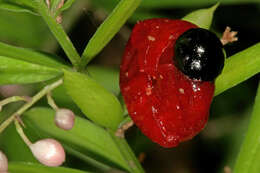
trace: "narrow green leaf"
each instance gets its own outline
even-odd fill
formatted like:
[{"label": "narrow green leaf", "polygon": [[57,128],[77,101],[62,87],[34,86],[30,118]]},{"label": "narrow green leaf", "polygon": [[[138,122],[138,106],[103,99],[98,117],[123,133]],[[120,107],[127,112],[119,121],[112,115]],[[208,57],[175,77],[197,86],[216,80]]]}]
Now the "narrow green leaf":
[{"label": "narrow green leaf", "polygon": [[119,69],[113,68],[104,67],[91,65],[89,66],[87,66],[87,71],[90,77],[94,79],[101,85],[109,91],[116,95],[117,95],[120,93],[119,82]]},{"label": "narrow green leaf", "polygon": [[35,107],[24,114],[23,120],[27,127],[28,131],[34,132],[41,137],[53,137],[61,141],[66,150],[72,154],[86,161],[100,169],[105,170],[109,168],[107,165],[114,167],[118,167],[122,169],[128,170],[128,166],[121,155],[117,147],[108,132],[102,128],[96,125],[85,119],[76,116],[75,123],[74,127],[69,131],[65,131],[57,127],[54,122],[54,117],[55,111],[49,108],[45,108]]},{"label": "narrow green leaf", "polygon": [[259,142],[260,136],[260,128],[259,124],[260,120],[260,82],[258,88],[252,115],[247,133],[245,138],[241,149],[236,162],[234,170],[234,173],[259,173],[260,167],[260,163],[259,165],[260,159],[260,140]]},{"label": "narrow green leaf", "polygon": [[4,10],[0,10],[0,26],[1,24],[0,31],[0,40],[6,42],[16,45],[21,45],[24,47],[32,48],[37,49],[51,50],[55,49],[55,45],[56,43],[50,32],[48,32],[46,25],[42,19],[38,16],[29,14],[30,13],[18,13],[10,11]]},{"label": "narrow green leaf", "polygon": [[61,10],[62,11],[69,9],[71,6],[75,1],[76,0],[66,0],[66,1],[62,7]]},{"label": "narrow green leaf", "polygon": [[223,92],[228,89],[233,87],[238,84],[246,80],[256,74],[260,72],[260,43],[257,44],[234,55],[226,59],[224,68],[222,74],[216,79],[215,83],[216,87],[215,91],[215,95],[217,95]]},{"label": "narrow green leaf", "polygon": [[207,9],[202,9],[194,11],[190,13],[181,19],[188,21],[197,25],[202,28],[209,29],[211,25],[214,13],[216,9],[219,5],[219,3],[217,3],[217,4]]},{"label": "narrow green leaf", "polygon": [[37,14],[37,13],[35,9],[35,2],[32,0],[1,0],[0,3],[0,9],[9,10],[9,11],[18,12],[28,12],[33,14]]},{"label": "narrow green leaf", "polygon": [[20,60],[35,64],[41,65],[54,68],[60,68],[58,69],[64,68],[68,69],[68,67],[63,60],[59,57],[46,53],[37,51],[30,49],[23,48],[17,47],[0,42],[0,56],[4,56]]},{"label": "narrow green leaf", "polygon": [[120,150],[126,161],[129,165],[131,170],[130,172],[139,173],[144,173],[144,171],[139,161],[136,157],[132,150],[129,146],[126,140],[126,139],[118,137],[114,135],[114,132],[110,132],[110,134],[113,139],[117,145],[117,146]]},{"label": "narrow green leaf", "polygon": [[21,162],[10,162],[8,165],[8,172],[11,173],[87,173],[86,171],[82,171],[74,169],[62,167],[49,167],[38,164],[29,163]]},{"label": "narrow green leaf", "polygon": [[141,1],[142,0],[121,0],[112,12],[107,18],[100,26],[96,32],[87,45],[82,55],[81,65],[80,63],[81,68],[84,68],[86,64],[92,60],[108,43],[120,29],[122,26],[126,21],[132,14],[139,5]]},{"label": "narrow green leaf", "polygon": [[114,95],[110,93],[92,79],[86,75],[82,74],[76,72],[64,71],[64,85],[67,91],[67,92],[74,101],[80,108],[85,115],[90,119],[100,125],[113,129],[117,129],[119,124],[123,118],[122,113],[123,115],[122,109],[120,103]]},{"label": "narrow green leaf", "polygon": [[62,71],[57,69],[52,68],[38,65],[15,59],[6,57],[0,56],[0,84],[19,84],[34,83],[48,80],[62,75]]}]

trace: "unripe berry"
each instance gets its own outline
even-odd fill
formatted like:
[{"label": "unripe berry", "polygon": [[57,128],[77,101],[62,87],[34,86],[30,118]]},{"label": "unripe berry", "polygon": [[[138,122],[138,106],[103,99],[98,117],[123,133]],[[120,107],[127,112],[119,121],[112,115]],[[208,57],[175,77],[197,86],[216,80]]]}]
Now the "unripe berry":
[{"label": "unripe berry", "polygon": [[55,124],[60,128],[65,130],[69,130],[73,128],[74,124],[75,117],[74,113],[70,110],[69,109],[61,108],[56,111],[55,120]]},{"label": "unripe berry", "polygon": [[37,159],[39,162],[47,166],[53,166],[51,167],[60,166],[65,160],[65,153],[63,148],[61,144],[57,141],[53,139],[42,139],[44,140],[40,140],[33,144],[32,144],[29,146],[33,154]]},{"label": "unripe berry", "polygon": [[8,168],[8,160],[4,153],[1,151],[0,152],[0,173],[3,173],[7,172]]}]

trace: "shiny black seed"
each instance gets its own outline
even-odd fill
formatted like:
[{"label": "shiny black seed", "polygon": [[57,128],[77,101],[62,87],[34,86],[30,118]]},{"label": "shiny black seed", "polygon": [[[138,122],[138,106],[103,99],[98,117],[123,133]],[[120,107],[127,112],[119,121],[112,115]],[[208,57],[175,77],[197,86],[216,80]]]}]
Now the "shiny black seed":
[{"label": "shiny black seed", "polygon": [[176,41],[174,52],[175,57],[174,60],[175,66],[186,75],[192,79],[195,79],[205,81],[213,81],[221,72],[223,68],[225,59],[222,44],[217,36],[213,33],[205,29],[199,28],[193,28],[183,33]]}]

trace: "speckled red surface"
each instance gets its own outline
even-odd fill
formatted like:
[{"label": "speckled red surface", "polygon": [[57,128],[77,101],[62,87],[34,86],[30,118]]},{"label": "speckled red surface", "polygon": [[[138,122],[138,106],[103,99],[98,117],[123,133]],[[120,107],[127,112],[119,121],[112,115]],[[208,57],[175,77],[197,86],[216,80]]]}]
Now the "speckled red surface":
[{"label": "speckled red surface", "polygon": [[135,123],[141,130],[141,131],[153,141],[164,147],[172,147],[176,146],[181,142],[190,139],[200,132],[204,127],[208,119],[209,108],[214,94],[214,83],[210,82],[204,82],[192,80],[187,77],[174,66],[174,45],[177,38],[184,32],[189,29],[198,27],[188,22],[180,20],[160,19],[149,19],[136,24],[133,30],[130,38],[127,44],[120,69],[120,86],[129,114]]}]

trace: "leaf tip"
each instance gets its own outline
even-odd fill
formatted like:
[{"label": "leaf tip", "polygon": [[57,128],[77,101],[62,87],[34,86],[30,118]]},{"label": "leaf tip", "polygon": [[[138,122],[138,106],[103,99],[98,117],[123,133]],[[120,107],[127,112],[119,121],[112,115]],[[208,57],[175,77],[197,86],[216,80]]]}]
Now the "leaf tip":
[{"label": "leaf tip", "polygon": [[219,7],[220,3],[220,2],[219,0],[216,4],[209,8],[210,11],[215,12],[215,10]]}]

